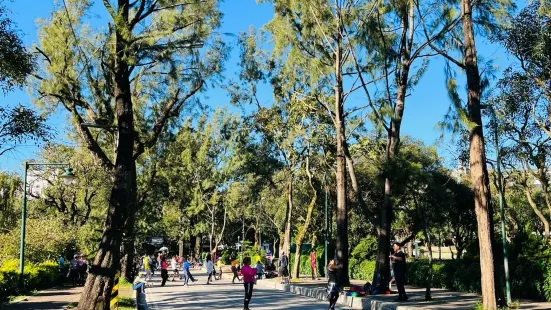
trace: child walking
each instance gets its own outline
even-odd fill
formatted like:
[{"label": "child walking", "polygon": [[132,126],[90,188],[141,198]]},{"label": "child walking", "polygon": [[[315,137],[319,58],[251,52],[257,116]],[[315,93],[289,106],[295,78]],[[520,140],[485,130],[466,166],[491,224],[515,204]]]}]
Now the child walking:
[{"label": "child walking", "polygon": [[211,254],[209,253],[206,258],[206,267],[208,275],[207,284],[210,284],[212,276],[214,275],[214,265],[211,258]]},{"label": "child walking", "polygon": [[244,306],[244,310],[249,310],[248,306],[252,297],[254,282],[255,284],[255,277],[257,270],[251,267],[251,258],[246,256],[243,260],[244,265],[241,271],[243,279],[245,290]]}]

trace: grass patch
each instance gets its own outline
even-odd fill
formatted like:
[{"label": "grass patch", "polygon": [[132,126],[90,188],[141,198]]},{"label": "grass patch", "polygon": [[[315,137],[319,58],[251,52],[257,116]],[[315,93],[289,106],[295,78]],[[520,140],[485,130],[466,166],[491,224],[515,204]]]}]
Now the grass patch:
[{"label": "grass patch", "polygon": [[132,283],[125,280],[125,279],[121,277],[119,281],[119,288],[129,288],[131,289],[133,285]]},{"label": "grass patch", "polygon": [[8,302],[8,303],[12,303],[20,301],[26,298],[28,296],[24,295],[19,295],[21,296],[10,296]]},{"label": "grass patch", "polygon": [[136,306],[135,300],[133,298],[127,297],[120,297],[119,300],[119,309],[122,310],[134,310]]},{"label": "grass patch", "polygon": [[[513,301],[508,307],[500,307],[497,309],[502,310],[510,310],[519,309],[520,305],[521,304],[517,301]],[[481,301],[479,301],[475,306],[473,309],[474,310],[484,310]]]}]

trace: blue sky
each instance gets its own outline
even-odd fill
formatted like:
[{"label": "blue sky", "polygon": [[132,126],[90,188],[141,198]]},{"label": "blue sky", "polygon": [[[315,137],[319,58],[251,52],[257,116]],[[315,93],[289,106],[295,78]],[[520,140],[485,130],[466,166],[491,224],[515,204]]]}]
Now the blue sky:
[{"label": "blue sky", "polygon": [[[436,143],[442,133],[434,127],[442,120],[450,104],[444,82],[444,75],[443,60],[434,58],[429,69],[411,96],[407,99],[402,130],[403,134],[412,136],[423,141],[429,145]],[[236,34],[246,30],[251,26],[259,28],[271,19],[273,11],[270,4],[257,4],[255,0],[227,0],[221,5],[221,9],[224,14],[223,23],[220,32]],[[37,41],[37,32],[36,19],[48,17],[53,7],[53,0],[16,0],[12,2],[5,2],[23,37],[24,43],[29,46]],[[31,144],[24,144],[15,151],[0,156],[0,170],[15,171],[20,172],[24,160],[35,157],[39,147]],[[491,44],[482,38],[478,38],[478,52],[486,60],[493,59],[499,70],[505,69],[512,61],[499,47]],[[14,105],[19,103],[24,104],[30,104],[31,99],[25,90],[17,90],[10,93],[3,98],[3,104]],[[207,103],[211,106],[227,105],[229,101],[227,94],[221,89],[209,89]],[[51,117],[49,123],[56,131],[56,140],[65,140],[65,117],[59,114]],[[439,143],[438,148],[440,155],[446,158],[446,165],[455,166],[451,154],[448,150],[453,149],[447,137]],[[237,65],[237,51],[234,50],[231,58],[226,66],[226,77],[233,77],[238,70]],[[100,1],[94,6],[94,11],[101,15],[105,11]],[[271,98],[271,94],[262,94],[262,98]],[[351,102],[353,106],[360,102]],[[354,101],[360,99],[350,98]]]}]

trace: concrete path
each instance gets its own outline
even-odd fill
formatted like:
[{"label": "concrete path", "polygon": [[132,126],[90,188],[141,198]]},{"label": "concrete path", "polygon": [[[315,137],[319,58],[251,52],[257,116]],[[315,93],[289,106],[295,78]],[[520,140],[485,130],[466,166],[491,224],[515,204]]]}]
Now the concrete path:
[{"label": "concrete path", "polygon": [[12,303],[0,305],[0,309],[5,310],[17,310],[38,309],[42,310],[47,309],[63,309],[63,307],[71,303],[78,302],[83,287],[68,287],[62,287],[50,289],[38,292],[36,295],[28,296],[24,300]]},{"label": "concrete path", "polygon": [[[170,282],[170,277],[165,287],[160,287],[160,277],[157,276],[153,278],[153,288],[146,288],[146,293],[148,305],[152,310],[169,309],[188,309],[192,310],[199,309],[243,309],[244,288],[242,283],[232,284],[230,280],[226,279],[215,281],[210,285],[206,285],[206,272],[192,269],[192,275],[196,278],[197,282],[188,287],[183,286],[183,281]],[[249,306],[251,310],[272,310],[283,309],[314,310],[327,309],[329,304],[314,299],[295,295],[272,289],[268,289],[259,285],[254,287],[253,296],[252,300]],[[336,309],[348,309],[350,308],[338,307]]]}]

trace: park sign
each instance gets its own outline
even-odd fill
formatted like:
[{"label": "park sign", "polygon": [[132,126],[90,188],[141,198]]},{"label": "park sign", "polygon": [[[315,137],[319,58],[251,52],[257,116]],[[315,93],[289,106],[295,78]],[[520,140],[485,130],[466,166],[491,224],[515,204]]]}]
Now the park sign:
[{"label": "park sign", "polygon": [[153,245],[158,246],[163,244],[164,242],[164,238],[162,237],[150,237],[150,244]]}]

